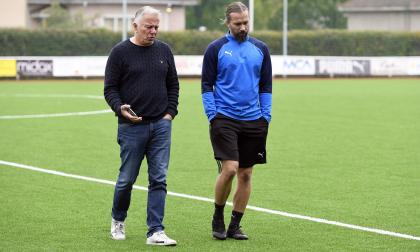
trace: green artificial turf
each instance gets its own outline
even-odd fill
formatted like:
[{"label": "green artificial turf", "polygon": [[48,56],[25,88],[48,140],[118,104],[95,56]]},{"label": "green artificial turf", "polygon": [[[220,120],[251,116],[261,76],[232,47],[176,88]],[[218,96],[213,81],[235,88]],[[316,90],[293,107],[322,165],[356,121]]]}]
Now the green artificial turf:
[{"label": "green artificial turf", "polygon": [[[420,84],[418,80],[402,79],[306,79],[302,80],[276,80],[273,86],[273,109],[268,138],[268,164],[256,166],[253,175],[253,190],[249,204],[253,206],[412,235],[420,238]],[[114,241],[109,238],[110,216],[114,186],[0,165],[0,251],[108,251],[161,250],[145,246],[145,215],[146,191],[135,190],[127,221],[127,241]],[[251,240],[245,241],[216,241],[211,238],[210,225],[213,207],[212,203],[168,195],[165,222],[167,234],[178,241],[178,246],[170,249],[182,251],[420,251],[420,241],[389,236],[249,210],[245,214],[242,225]],[[112,113],[98,115],[21,119],[0,119],[0,160],[85,176],[114,181],[118,175],[119,151],[116,141],[116,119]],[[202,108],[199,80],[181,80],[179,114],[173,123],[171,160],[168,177],[168,191],[213,199],[213,188],[217,173],[208,135],[208,123]],[[101,81],[64,80],[36,81],[0,81],[0,116],[82,112],[109,109],[104,99],[87,98],[82,95],[103,96]],[[144,161],[137,184],[147,187],[147,167]],[[231,207],[227,206],[225,217],[227,222]]]}]

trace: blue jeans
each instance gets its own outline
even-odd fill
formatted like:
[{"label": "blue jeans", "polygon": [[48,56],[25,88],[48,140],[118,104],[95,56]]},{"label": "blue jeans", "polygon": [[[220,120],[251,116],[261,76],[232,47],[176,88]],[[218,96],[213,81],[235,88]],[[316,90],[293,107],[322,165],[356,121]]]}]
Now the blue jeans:
[{"label": "blue jeans", "polygon": [[118,179],[116,183],[112,211],[112,216],[115,220],[124,221],[127,216],[127,212],[130,204],[132,187],[137,178],[143,158],[146,156],[148,167],[148,177],[149,183],[148,190],[147,213],[148,236],[152,235],[153,233],[164,229],[163,221],[166,195],[166,178],[169,162],[171,138],[171,121],[164,119],[155,122],[140,124],[118,124],[118,141],[120,148],[121,165]]}]

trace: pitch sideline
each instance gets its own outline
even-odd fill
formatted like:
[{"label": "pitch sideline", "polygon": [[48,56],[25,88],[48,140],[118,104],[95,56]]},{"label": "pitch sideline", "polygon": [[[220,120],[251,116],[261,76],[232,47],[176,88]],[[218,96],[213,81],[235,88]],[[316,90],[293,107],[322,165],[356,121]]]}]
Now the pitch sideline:
[{"label": "pitch sideline", "polygon": [[[336,221],[332,221],[324,219],[307,216],[274,210],[253,206],[248,205],[247,209],[270,214],[278,215],[291,218],[300,219],[320,223],[337,226],[341,227],[384,235],[407,239],[412,240],[416,240],[420,241],[420,237],[390,231],[367,227],[360,226]],[[0,165],[9,166],[24,169],[71,178],[88,181],[104,184],[115,185],[115,182],[111,181],[73,174],[40,168],[32,166],[11,162],[0,160]],[[168,191],[167,194],[173,196],[190,199],[201,201],[209,202],[213,203],[213,199],[191,195],[179,193],[172,192]],[[139,190],[147,191],[146,187],[134,185],[133,188]],[[227,205],[232,205],[232,202],[227,202]]]}]

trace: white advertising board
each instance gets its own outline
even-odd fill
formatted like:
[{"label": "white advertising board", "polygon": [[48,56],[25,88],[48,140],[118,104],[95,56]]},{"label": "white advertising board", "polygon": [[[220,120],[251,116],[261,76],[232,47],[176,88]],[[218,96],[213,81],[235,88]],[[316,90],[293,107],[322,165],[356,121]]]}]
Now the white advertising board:
[{"label": "white advertising board", "polygon": [[381,57],[377,58],[371,58],[371,75],[376,76],[397,76],[416,75],[420,75],[420,57]]},{"label": "white advertising board", "polygon": [[[101,56],[99,57],[53,57],[54,61],[53,76],[60,77],[69,77],[73,76],[80,77],[103,77],[105,72],[106,63],[108,56]],[[178,75],[183,76],[197,76],[201,75],[201,71],[203,56],[176,56],[174,57]]]},{"label": "white advertising board", "polygon": [[272,67],[273,75],[277,76],[280,75],[315,75],[315,58],[310,56],[289,56],[285,57],[276,55],[271,57],[272,63]]},{"label": "white advertising board", "polygon": [[78,57],[76,56],[74,57],[54,57],[53,60],[54,67],[53,68],[53,76],[58,77],[104,77],[106,63],[108,56],[85,56],[87,57],[82,56]]},{"label": "white advertising board", "polygon": [[186,56],[180,55],[178,56],[174,56],[175,63],[178,75],[183,76],[201,76],[202,68],[203,56]]},{"label": "white advertising board", "polygon": [[337,76],[335,75],[354,76],[370,76],[370,58],[344,57],[316,57],[316,75]]},{"label": "white advertising board", "polygon": [[[284,57],[280,55],[271,55],[272,67],[272,71],[274,76],[367,76],[420,76],[420,57],[336,57],[314,56],[290,56]],[[103,77],[108,56],[73,56],[59,57],[23,56],[21,57],[0,57],[0,60],[16,60],[16,72],[17,76],[32,77]],[[203,56],[201,55],[175,55],[174,57],[177,70],[179,76],[192,76],[201,77]]]},{"label": "white advertising board", "polygon": [[419,76],[420,74],[420,57],[410,57],[408,65],[408,69],[410,69],[407,71],[409,75],[415,75]]}]

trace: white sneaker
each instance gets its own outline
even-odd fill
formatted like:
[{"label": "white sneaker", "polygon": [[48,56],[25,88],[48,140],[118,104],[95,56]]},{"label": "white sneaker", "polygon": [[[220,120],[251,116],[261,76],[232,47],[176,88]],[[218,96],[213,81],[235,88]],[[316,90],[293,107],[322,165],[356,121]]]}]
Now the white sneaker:
[{"label": "white sneaker", "polygon": [[174,246],[178,243],[175,240],[171,239],[166,235],[164,231],[159,231],[154,233],[153,234],[153,235],[147,238],[146,244],[151,245],[172,246]]},{"label": "white sneaker", "polygon": [[112,217],[111,230],[111,238],[115,240],[125,240],[126,236],[125,235],[125,226],[123,221],[119,221],[115,220]]}]

